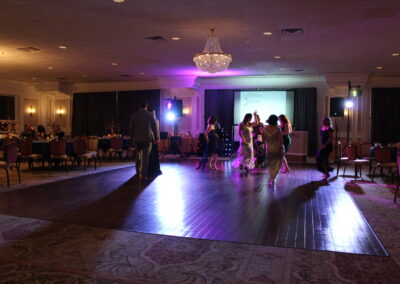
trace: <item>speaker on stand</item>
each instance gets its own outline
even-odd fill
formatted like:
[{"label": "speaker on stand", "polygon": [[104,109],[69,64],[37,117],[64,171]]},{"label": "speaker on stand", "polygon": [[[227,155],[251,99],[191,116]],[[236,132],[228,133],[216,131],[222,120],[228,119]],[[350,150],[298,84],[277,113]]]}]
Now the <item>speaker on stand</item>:
[{"label": "speaker on stand", "polygon": [[345,101],[345,97],[334,97],[330,98],[330,117],[344,117]]}]

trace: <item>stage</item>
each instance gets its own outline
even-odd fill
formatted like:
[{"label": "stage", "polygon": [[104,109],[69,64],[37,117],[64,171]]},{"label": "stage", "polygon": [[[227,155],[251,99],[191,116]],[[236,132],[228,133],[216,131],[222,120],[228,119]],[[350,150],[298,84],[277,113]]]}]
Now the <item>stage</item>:
[{"label": "stage", "polygon": [[195,238],[281,247],[331,251],[386,256],[387,252],[344,187],[344,180],[340,178],[333,178],[328,182],[320,181],[321,174],[309,165],[293,165],[290,174],[280,174],[274,187],[268,187],[268,171],[264,169],[245,174],[231,167],[231,162],[221,162],[221,171],[195,170],[197,161],[182,161],[162,162],[162,175],[151,181],[144,182],[134,178],[135,167],[130,167],[12,191],[0,194],[0,214],[40,219],[105,228]]}]

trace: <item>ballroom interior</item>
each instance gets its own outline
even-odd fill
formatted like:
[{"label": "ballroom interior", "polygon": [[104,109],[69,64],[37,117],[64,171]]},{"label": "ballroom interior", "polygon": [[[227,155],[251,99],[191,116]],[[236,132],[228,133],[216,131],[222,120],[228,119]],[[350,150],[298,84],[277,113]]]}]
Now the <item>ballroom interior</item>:
[{"label": "ballroom interior", "polygon": [[[204,0],[139,1],[127,0],[3,0],[0,4],[0,188],[0,282],[9,283],[365,283],[397,283],[400,278],[400,201],[396,201],[400,180],[400,4],[396,1],[327,1]],[[287,113],[293,125],[292,147],[287,156],[292,171],[278,176],[274,187],[268,186],[268,169],[258,168],[248,173],[241,173],[233,164],[239,144],[238,127],[244,111],[260,113],[263,124],[270,114]],[[134,149],[129,136],[129,118],[144,100],[156,111],[162,135],[158,147],[163,175],[144,181],[135,179]],[[201,158],[200,138],[209,116],[216,116],[225,134],[217,171],[195,169]],[[5,140],[13,138],[23,140],[26,127],[43,125],[49,136],[31,143],[30,158],[18,163],[18,170],[8,166]],[[331,179],[323,180],[315,165],[315,157],[319,150],[321,119],[331,117],[335,147],[329,159],[334,169]],[[81,164],[72,155],[75,137],[93,137],[95,154]],[[55,127],[63,132],[65,164],[52,164],[51,139],[58,139]],[[226,67],[216,70],[197,63],[207,51],[207,47],[217,52]],[[170,120],[168,104],[177,101],[182,103],[178,119]],[[121,155],[112,156],[112,137],[121,138]],[[390,148],[387,161],[378,161],[379,148]],[[355,147],[355,157],[346,156],[345,147]],[[274,100],[280,93],[282,101]]]}]

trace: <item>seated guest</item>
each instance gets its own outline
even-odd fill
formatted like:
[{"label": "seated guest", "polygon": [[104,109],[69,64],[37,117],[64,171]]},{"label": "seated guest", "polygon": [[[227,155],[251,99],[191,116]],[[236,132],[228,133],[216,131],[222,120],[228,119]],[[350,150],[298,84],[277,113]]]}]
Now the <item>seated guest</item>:
[{"label": "seated guest", "polygon": [[46,131],[43,125],[39,125],[37,126],[38,136],[41,138],[45,139],[47,136]]},{"label": "seated guest", "polygon": [[36,133],[33,127],[34,126],[24,125],[24,130],[21,132],[20,137],[22,139],[27,139],[25,138],[31,139],[35,139],[36,137]]},{"label": "seated guest", "polygon": [[60,126],[58,125],[60,124],[55,124],[54,126],[53,124],[53,129],[54,135],[58,137],[58,139],[62,139],[64,136],[64,132],[62,131]]}]

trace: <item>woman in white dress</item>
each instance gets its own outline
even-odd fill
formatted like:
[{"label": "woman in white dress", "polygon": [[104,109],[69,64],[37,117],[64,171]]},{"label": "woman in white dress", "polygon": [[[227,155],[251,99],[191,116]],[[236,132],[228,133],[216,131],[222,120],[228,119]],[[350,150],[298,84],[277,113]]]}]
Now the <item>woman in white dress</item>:
[{"label": "woman in white dress", "polygon": [[275,179],[281,168],[284,155],[284,150],[282,138],[282,134],[281,129],[277,126],[278,118],[276,115],[272,115],[267,119],[268,126],[264,127],[263,135],[263,139],[266,144],[266,155],[267,161],[269,168],[270,177],[269,184],[271,185],[275,183]]},{"label": "woman in white dress", "polygon": [[252,132],[253,130],[251,121],[253,116],[251,113],[247,113],[244,117],[243,121],[239,125],[240,147],[238,150],[239,158],[238,156],[239,167],[241,170],[245,170],[247,172],[255,167],[254,160],[254,154],[253,143]]}]

